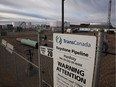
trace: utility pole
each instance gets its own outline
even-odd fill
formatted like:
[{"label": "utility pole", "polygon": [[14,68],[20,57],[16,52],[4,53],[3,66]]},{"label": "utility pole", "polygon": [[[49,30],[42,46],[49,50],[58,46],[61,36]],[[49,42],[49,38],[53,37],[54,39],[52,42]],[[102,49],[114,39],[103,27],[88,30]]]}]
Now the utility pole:
[{"label": "utility pole", "polygon": [[62,33],[64,33],[64,1],[66,0],[62,0]]}]

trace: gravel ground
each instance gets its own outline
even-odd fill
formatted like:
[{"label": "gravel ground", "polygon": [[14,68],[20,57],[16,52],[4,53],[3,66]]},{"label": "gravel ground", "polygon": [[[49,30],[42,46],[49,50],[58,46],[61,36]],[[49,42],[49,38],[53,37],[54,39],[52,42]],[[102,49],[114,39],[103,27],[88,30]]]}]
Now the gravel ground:
[{"label": "gravel ground", "polygon": [[[99,83],[99,87],[115,87],[115,77],[116,79],[115,66],[116,56],[111,54],[107,54],[107,56],[105,55],[103,55],[101,59],[100,70]],[[24,52],[25,48],[26,49],[32,48],[31,47],[24,45],[23,46],[20,42],[16,41],[17,36],[19,38],[26,38],[34,40],[37,40],[37,33],[35,32],[18,32],[16,33],[8,33],[8,36],[3,36],[1,37],[0,35],[0,42],[1,44],[1,40],[4,39],[13,45],[14,45],[15,48],[18,53],[26,57],[27,57]],[[17,84],[17,82],[15,78],[13,76],[11,72],[7,72],[7,71],[2,61],[1,62],[2,56],[2,50],[0,50],[0,87],[27,87],[29,86],[28,85],[19,85],[24,83]],[[53,78],[52,73],[53,75],[53,60],[51,59],[46,58],[48,57],[42,56],[42,78],[46,81],[51,85],[53,85],[53,81],[52,83]],[[109,47],[108,52],[116,54],[115,47],[116,49],[115,40],[115,34],[107,34],[107,40],[106,40],[108,44]],[[30,83],[31,82],[35,84],[37,84],[37,85],[33,86],[34,85],[28,87],[39,87],[38,86],[38,83],[39,82],[35,81],[37,78],[38,80],[37,76],[39,75],[36,75],[32,77],[31,78],[28,82],[28,83],[24,82],[26,83],[25,84],[26,84]],[[33,63],[37,65],[38,65],[38,56],[37,49],[34,49],[33,52],[34,52]],[[52,38],[52,33],[47,32],[46,35],[47,35],[49,40],[52,40],[53,36]],[[76,34],[89,35],[93,35],[93,33],[78,33]],[[49,47],[52,47],[52,43],[48,42],[47,42]],[[26,78],[25,78],[25,80],[29,80]],[[24,80],[24,79],[21,81],[22,83]],[[20,62],[18,63],[21,63],[21,61],[19,60]],[[20,64],[23,65],[23,64],[24,63]],[[34,81],[31,80],[33,80],[34,79]],[[96,34],[97,36],[97,33]]]}]

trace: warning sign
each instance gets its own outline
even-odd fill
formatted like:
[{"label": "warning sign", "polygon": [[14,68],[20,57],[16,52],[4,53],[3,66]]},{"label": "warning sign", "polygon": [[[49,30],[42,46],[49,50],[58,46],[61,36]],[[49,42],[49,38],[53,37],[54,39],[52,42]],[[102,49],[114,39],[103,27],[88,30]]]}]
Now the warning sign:
[{"label": "warning sign", "polygon": [[92,87],[93,72],[94,68],[95,55],[96,45],[96,37],[94,36],[76,35],[63,34],[59,34],[55,33],[53,39],[54,37],[53,44],[53,51],[54,69],[54,87]]},{"label": "warning sign", "polygon": [[40,54],[47,56],[51,58],[53,58],[53,48],[42,46],[40,46]]}]

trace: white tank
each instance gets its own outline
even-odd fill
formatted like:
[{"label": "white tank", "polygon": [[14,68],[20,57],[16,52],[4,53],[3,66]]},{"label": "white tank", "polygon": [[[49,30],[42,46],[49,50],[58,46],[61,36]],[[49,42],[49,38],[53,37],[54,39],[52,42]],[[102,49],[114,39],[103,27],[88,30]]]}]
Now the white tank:
[{"label": "white tank", "polygon": [[68,33],[72,33],[72,29],[69,28],[65,31]]},{"label": "white tank", "polygon": [[31,28],[32,24],[31,22],[27,22],[26,25],[27,28]]},{"label": "white tank", "polygon": [[19,27],[26,28],[26,22],[12,22],[13,27]]},{"label": "white tank", "polygon": [[12,22],[13,27],[18,27],[19,26],[19,22]]},{"label": "white tank", "polygon": [[[61,27],[62,25],[62,21],[52,21],[54,22],[50,22],[50,27]],[[69,27],[70,26],[70,22],[64,22],[64,27]]]},{"label": "white tank", "polygon": [[107,23],[106,22],[103,22],[99,23],[90,23],[90,25],[107,25]]}]

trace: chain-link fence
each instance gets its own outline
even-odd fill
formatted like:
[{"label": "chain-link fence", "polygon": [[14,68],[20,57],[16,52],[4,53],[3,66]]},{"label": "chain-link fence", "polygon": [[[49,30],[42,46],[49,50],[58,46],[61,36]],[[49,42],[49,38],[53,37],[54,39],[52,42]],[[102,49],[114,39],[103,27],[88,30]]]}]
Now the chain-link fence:
[{"label": "chain-link fence", "polygon": [[[12,76],[13,82],[14,80],[16,84],[17,82],[17,87],[39,87],[39,74],[38,69],[39,71],[38,62],[38,55],[35,56],[35,51],[37,54],[37,49],[28,49],[24,50],[23,54],[19,52],[19,50],[17,51],[16,49],[12,50],[9,51],[4,45],[0,45],[0,56],[1,54],[0,60],[8,73]],[[52,77],[53,73],[52,62],[53,62],[51,58],[51,61],[47,61],[50,60],[46,57],[41,55],[41,60],[42,66],[41,64],[42,69],[41,71],[42,75],[41,73],[42,81],[42,87],[52,87],[53,85],[53,75]]]},{"label": "chain-link fence", "polygon": [[[27,49],[25,49],[26,46],[19,46],[19,43],[18,45],[14,45],[14,42],[13,45],[18,47],[16,48],[14,48],[13,52],[9,52],[9,50],[4,46],[0,44],[0,62],[4,67],[4,68],[8,74],[7,77],[9,74],[11,78],[13,82],[18,84],[15,86],[10,86],[13,87],[39,87],[39,76],[38,55],[38,49],[34,49],[27,47]],[[116,47],[114,43],[115,41],[115,36],[113,35],[109,35],[109,33],[107,38],[108,40],[107,42],[108,48],[107,52],[104,52],[104,49],[103,51],[105,54],[101,58],[100,70],[99,83],[99,87],[115,87],[115,59],[116,54],[115,47]],[[45,56],[41,55],[41,68],[42,86],[45,87],[53,87],[53,59]],[[52,46],[51,42],[48,42],[50,46],[51,48]],[[8,42],[13,38],[9,38],[10,40]],[[4,87],[2,86],[0,86],[0,87]],[[48,36],[50,36],[49,34]],[[22,48],[24,47],[24,49]]]}]

